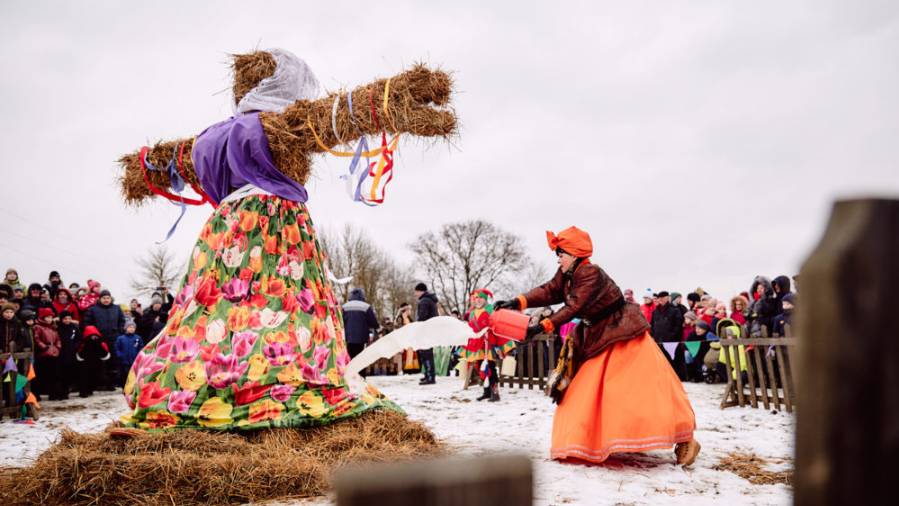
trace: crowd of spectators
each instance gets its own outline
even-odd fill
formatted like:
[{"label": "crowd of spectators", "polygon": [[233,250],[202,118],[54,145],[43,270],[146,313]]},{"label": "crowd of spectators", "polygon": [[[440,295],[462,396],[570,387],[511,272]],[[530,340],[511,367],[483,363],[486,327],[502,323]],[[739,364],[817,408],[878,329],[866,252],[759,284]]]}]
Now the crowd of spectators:
[{"label": "crowd of spectators", "polygon": [[74,392],[86,398],[99,390],[111,391],[124,384],[129,369],[140,349],[164,328],[174,299],[166,287],[157,287],[146,308],[135,298],[127,304],[118,304],[109,290],[96,280],[89,280],[83,285],[77,282],[65,285],[59,272],[51,271],[45,283],[33,282],[25,286],[15,268],[9,268],[0,286],[0,309],[2,316],[0,323],[0,353],[33,352],[34,377],[30,390],[39,401],[43,395],[48,401],[66,399]]}]

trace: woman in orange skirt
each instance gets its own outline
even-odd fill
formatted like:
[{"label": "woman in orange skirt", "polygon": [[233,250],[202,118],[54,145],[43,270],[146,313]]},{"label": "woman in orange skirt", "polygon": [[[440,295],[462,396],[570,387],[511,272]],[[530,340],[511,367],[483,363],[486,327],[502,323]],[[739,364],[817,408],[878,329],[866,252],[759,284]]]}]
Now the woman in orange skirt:
[{"label": "woman in orange skirt", "polygon": [[602,463],[613,453],[640,452],[674,447],[677,463],[686,466],[694,462],[701,447],[693,437],[695,416],[683,386],[649,334],[649,326],[637,305],[625,302],[619,287],[601,268],[588,260],[594,250],[588,233],[571,226],[557,235],[547,231],[548,246],[558,254],[560,267],[552,280],[512,300],[496,302],[495,308],[521,309],[564,303],[562,309],[528,329],[528,339],[540,333],[550,333],[575,318],[581,319],[564,344],[560,359],[550,381],[550,394],[558,405],[554,418],[551,454],[553,459]]}]

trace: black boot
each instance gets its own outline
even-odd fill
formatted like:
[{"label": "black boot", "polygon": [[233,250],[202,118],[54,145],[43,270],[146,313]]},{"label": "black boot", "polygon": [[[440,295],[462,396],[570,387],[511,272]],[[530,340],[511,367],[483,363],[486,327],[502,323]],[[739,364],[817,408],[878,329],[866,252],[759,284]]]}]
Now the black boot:
[{"label": "black boot", "polygon": [[500,401],[499,390],[498,386],[499,385],[495,384],[491,386],[490,391],[490,397],[488,402],[496,402]]},{"label": "black boot", "polygon": [[489,387],[485,387],[482,395],[475,400],[480,401],[491,399],[491,388]]}]

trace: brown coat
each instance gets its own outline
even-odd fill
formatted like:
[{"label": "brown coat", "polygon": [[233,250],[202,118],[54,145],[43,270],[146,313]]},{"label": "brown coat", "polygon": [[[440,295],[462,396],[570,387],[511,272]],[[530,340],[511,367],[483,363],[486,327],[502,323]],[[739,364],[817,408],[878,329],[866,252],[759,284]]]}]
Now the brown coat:
[{"label": "brown coat", "polygon": [[[524,294],[528,307],[546,306],[565,302],[564,306],[548,318],[556,329],[576,317],[582,320],[571,335],[576,341],[576,366],[590,358],[597,356],[612,344],[641,336],[649,329],[649,325],[636,304],[624,303],[620,289],[604,270],[598,266],[588,262],[584,262],[576,267],[572,274],[565,274],[559,269],[550,281]],[[601,317],[604,309],[617,304],[622,306],[605,317]]]}]

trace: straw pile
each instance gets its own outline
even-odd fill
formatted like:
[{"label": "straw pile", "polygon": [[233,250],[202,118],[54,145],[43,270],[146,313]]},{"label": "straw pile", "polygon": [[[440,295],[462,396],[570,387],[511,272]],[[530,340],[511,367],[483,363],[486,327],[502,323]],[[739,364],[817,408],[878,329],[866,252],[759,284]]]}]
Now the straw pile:
[{"label": "straw pile", "polygon": [[115,439],[104,433],[86,435],[64,430],[61,440],[39,457],[30,468],[8,469],[0,475],[0,504],[231,504],[270,499],[322,495],[328,491],[333,470],[349,463],[397,461],[441,454],[444,449],[427,428],[394,412],[378,410],[357,418],[318,428],[261,430],[247,433],[222,433],[188,430],[160,433],[143,433],[131,439]]},{"label": "straw pile", "polygon": [[791,470],[779,471],[771,471],[764,468],[769,462],[762,458],[754,454],[750,454],[734,452],[720,459],[718,465],[714,466],[716,470],[727,471],[731,472],[737,475],[753,484],[760,485],[765,485],[782,484],[790,486],[793,478],[793,473]]},{"label": "straw pile", "polygon": [[[355,141],[362,135],[373,135],[385,130],[388,134],[402,133],[420,137],[447,138],[456,133],[457,123],[455,113],[449,106],[453,84],[450,74],[440,70],[432,70],[422,64],[416,64],[411,69],[390,78],[387,113],[383,109],[384,90],[388,80],[380,79],[352,90],[354,110],[351,118],[345,92],[332,92],[327,97],[312,101],[298,101],[281,113],[262,113],[260,117],[275,164],[285,175],[304,185],[308,179],[311,171],[311,155],[325,152],[317,143],[309,127],[310,122],[323,144],[330,148]],[[237,100],[274,71],[272,55],[263,51],[244,55],[235,55],[233,66],[235,77],[233,92]],[[137,151],[122,157],[119,161],[124,171],[120,178],[123,197],[128,204],[138,204],[154,195],[144,182]],[[183,166],[186,177],[191,182],[197,181],[190,155],[192,144],[190,139],[156,143],[148,157],[154,165],[165,167],[175,154],[176,144],[185,143]],[[150,173],[151,180],[157,187],[168,187],[168,177],[160,173]],[[337,133],[332,128],[331,118],[333,102],[339,93],[341,97],[335,120]]]}]

